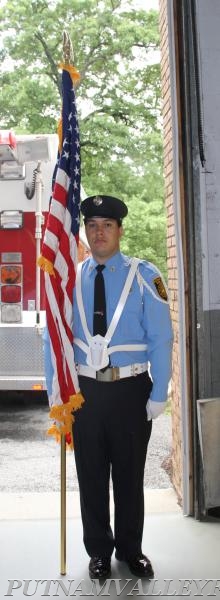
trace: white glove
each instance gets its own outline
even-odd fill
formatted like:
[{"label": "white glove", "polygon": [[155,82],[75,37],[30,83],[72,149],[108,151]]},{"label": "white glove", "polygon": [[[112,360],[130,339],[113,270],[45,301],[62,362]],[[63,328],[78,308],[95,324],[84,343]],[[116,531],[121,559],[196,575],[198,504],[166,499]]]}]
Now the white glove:
[{"label": "white glove", "polygon": [[162,414],[165,408],[166,404],[166,402],[156,402],[149,399],[147,403],[146,409],[147,411],[147,417],[148,421],[149,421],[156,418],[161,414]]}]

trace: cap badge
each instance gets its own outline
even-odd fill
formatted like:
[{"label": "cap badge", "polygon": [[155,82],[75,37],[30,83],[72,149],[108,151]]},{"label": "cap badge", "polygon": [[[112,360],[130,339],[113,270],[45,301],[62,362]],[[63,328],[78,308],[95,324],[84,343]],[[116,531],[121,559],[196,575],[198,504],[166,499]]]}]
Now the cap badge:
[{"label": "cap badge", "polygon": [[100,206],[103,202],[102,198],[100,196],[96,196],[93,200],[93,202],[95,205],[96,206]]}]

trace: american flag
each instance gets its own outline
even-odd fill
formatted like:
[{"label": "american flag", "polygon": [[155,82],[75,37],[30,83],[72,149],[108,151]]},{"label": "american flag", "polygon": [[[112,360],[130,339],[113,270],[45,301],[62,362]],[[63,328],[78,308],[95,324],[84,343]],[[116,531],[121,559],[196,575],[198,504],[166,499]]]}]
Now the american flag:
[{"label": "american flag", "polygon": [[54,371],[52,396],[50,400],[51,411],[50,416],[59,420],[60,433],[67,433],[71,428],[71,416],[72,410],[80,407],[80,399],[78,379],[74,363],[72,323],[73,313],[73,290],[75,281],[77,262],[77,250],[79,237],[80,209],[80,151],[79,130],[76,107],[74,87],[71,70],[76,70],[72,67],[63,65],[62,82],[63,97],[60,142],[57,163],[54,170],[52,188],[52,196],[41,254],[40,263],[45,272],[46,316]]}]

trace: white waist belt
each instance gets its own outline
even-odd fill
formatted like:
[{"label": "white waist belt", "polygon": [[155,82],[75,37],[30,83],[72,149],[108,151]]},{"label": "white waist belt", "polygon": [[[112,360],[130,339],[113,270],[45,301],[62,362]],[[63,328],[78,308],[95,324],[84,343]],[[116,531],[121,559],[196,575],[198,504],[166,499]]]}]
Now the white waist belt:
[{"label": "white waist belt", "polygon": [[104,372],[100,371],[95,371],[92,367],[80,364],[76,365],[76,368],[78,375],[81,375],[95,379],[99,381],[107,382],[116,381],[120,379],[135,376],[142,373],[146,372],[148,368],[148,362],[140,364],[139,363],[121,367],[109,367],[104,370]]}]

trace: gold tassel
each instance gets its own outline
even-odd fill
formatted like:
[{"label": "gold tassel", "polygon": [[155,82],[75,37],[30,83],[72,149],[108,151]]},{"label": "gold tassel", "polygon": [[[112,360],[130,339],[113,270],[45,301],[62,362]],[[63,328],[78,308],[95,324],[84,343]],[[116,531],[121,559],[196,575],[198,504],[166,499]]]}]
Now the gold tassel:
[{"label": "gold tassel", "polygon": [[58,424],[54,423],[48,430],[48,435],[54,436],[57,442],[60,442],[62,434],[65,434],[70,441],[67,442],[67,448],[72,449],[73,447],[72,424],[73,426],[74,420],[73,412],[81,408],[85,400],[80,392],[70,397],[69,401],[60,405],[56,405],[52,406],[49,415],[50,418],[55,420],[59,422]]},{"label": "gold tassel", "polygon": [[44,271],[49,273],[51,275],[55,276],[55,273],[54,268],[52,262],[47,259],[41,255],[38,259],[37,262],[38,266]]}]

